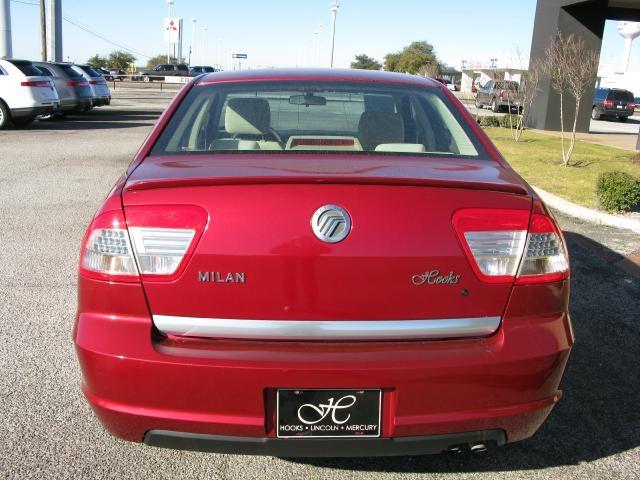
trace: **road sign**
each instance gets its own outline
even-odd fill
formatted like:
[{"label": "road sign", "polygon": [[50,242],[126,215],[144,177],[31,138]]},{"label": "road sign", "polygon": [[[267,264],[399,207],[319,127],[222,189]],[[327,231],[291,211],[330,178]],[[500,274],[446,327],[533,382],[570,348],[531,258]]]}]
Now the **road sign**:
[{"label": "road sign", "polygon": [[180,26],[181,20],[177,18],[165,18],[163,26],[164,36],[164,41],[167,43],[175,44],[179,43],[180,35]]},{"label": "road sign", "polygon": [[237,59],[247,59],[247,54],[235,53],[236,54],[232,54],[232,58]]}]

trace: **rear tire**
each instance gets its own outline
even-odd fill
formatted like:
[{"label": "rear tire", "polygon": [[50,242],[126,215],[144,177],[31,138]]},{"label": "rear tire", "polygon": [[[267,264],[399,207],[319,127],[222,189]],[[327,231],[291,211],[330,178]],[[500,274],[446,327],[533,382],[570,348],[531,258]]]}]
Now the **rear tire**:
[{"label": "rear tire", "polygon": [[595,107],[592,109],[592,113],[591,118],[594,120],[599,120],[601,119],[601,115],[600,115]]},{"label": "rear tire", "polygon": [[491,104],[491,108],[492,112],[497,113],[500,111],[500,108],[497,103],[495,98],[493,98]]},{"label": "rear tire", "polygon": [[622,116],[618,118],[619,121],[623,123],[626,123],[628,119],[628,117],[624,116]]},{"label": "rear tire", "polygon": [[7,128],[10,124],[11,123],[10,112],[6,104],[1,100],[0,101],[0,130]]}]

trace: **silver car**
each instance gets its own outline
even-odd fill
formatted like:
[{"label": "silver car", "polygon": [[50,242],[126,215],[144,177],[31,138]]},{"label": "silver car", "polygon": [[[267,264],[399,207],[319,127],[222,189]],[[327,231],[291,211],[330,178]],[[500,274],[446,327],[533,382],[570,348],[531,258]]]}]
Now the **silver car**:
[{"label": "silver car", "polygon": [[93,95],[90,87],[88,81],[69,64],[65,63],[32,62],[42,73],[42,75],[52,79],[60,100],[60,114],[87,111],[93,107]]},{"label": "silver car", "polygon": [[111,95],[109,87],[106,80],[100,72],[87,65],[73,65],[72,68],[81,74],[88,81],[94,97],[94,106],[98,106],[109,105],[111,101]]},{"label": "silver car", "polygon": [[477,88],[476,101],[476,108],[490,107],[493,112],[498,112],[502,110],[515,109],[520,109],[521,105],[521,96],[519,92],[519,85],[516,81],[500,80],[489,80],[483,85]]}]

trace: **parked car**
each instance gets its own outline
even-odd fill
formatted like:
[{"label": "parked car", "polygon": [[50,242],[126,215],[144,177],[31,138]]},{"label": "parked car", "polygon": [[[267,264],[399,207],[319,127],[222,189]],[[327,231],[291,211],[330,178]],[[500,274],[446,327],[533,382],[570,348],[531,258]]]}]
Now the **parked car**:
[{"label": "parked car", "polygon": [[189,67],[189,76],[194,77],[204,73],[213,73],[219,71],[219,70],[213,67],[209,66],[191,66],[193,67]]},{"label": "parked car", "polygon": [[111,93],[106,80],[101,73],[86,65],[73,65],[73,68],[78,72],[82,74],[89,84],[94,97],[93,104],[98,107],[108,105],[111,103]]},{"label": "parked car", "polygon": [[37,67],[41,74],[52,79],[60,100],[60,105],[59,114],[64,115],[74,112],[84,112],[93,108],[93,95],[88,81],[79,72],[74,69],[72,64],[66,63],[34,62],[33,64]]},{"label": "parked car", "polygon": [[626,122],[629,116],[632,116],[635,110],[636,104],[633,94],[629,90],[608,88],[596,88],[594,94],[594,98],[592,110],[592,118],[597,121],[603,117],[615,117],[621,122]]},{"label": "parked car", "polygon": [[640,107],[640,97],[635,97],[634,99],[635,107],[638,108]]},{"label": "parked car", "polygon": [[489,107],[494,112],[499,112],[503,110],[514,109],[520,109],[521,105],[521,96],[519,92],[519,86],[517,82],[505,80],[489,80],[484,85],[477,87],[475,104],[477,108]]},{"label": "parked car", "polygon": [[56,111],[59,107],[59,98],[52,82],[47,78],[29,61],[12,59],[8,60],[0,59],[0,129],[4,129],[12,123],[16,125],[27,125],[34,121],[38,115],[48,115]]},{"label": "parked car", "polygon": [[109,74],[109,70],[106,69],[101,67],[90,67],[92,68],[97,72],[101,74],[103,77],[107,78],[107,77]]},{"label": "parked car", "polygon": [[456,97],[431,79],[373,70],[274,70],[211,73],[194,79],[176,96],[90,224],[80,252],[78,311],[73,336],[82,370],[84,394],[107,430],[124,439],[156,446],[280,456],[393,455],[481,449],[527,438],[537,430],[562,395],[559,385],[574,340],[568,308],[569,267],[564,239],[553,217],[531,187],[513,171]]},{"label": "parked car", "polygon": [[185,77],[189,76],[189,67],[185,64],[161,64],[150,70],[142,70],[139,74],[142,79],[146,82],[157,80],[164,80],[164,77],[171,76],[178,76]]},{"label": "parked car", "polygon": [[105,76],[106,79],[112,81],[118,79],[116,80],[122,81],[126,78],[127,72],[119,68],[112,68],[107,71],[107,73]]}]

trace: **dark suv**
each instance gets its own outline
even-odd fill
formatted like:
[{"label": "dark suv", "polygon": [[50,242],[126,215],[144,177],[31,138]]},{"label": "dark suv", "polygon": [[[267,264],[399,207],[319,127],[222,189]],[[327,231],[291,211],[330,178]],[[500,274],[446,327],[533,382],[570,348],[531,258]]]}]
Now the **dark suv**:
[{"label": "dark suv", "polygon": [[145,70],[140,73],[142,79],[147,82],[154,80],[162,80],[168,76],[176,76],[185,77],[189,76],[189,67],[185,64],[161,64],[150,70]]},{"label": "dark suv", "polygon": [[622,122],[626,122],[629,116],[633,115],[635,108],[634,94],[627,90],[621,89],[598,88],[595,90],[592,111],[592,119],[597,120],[604,116],[611,117],[615,117]]}]

